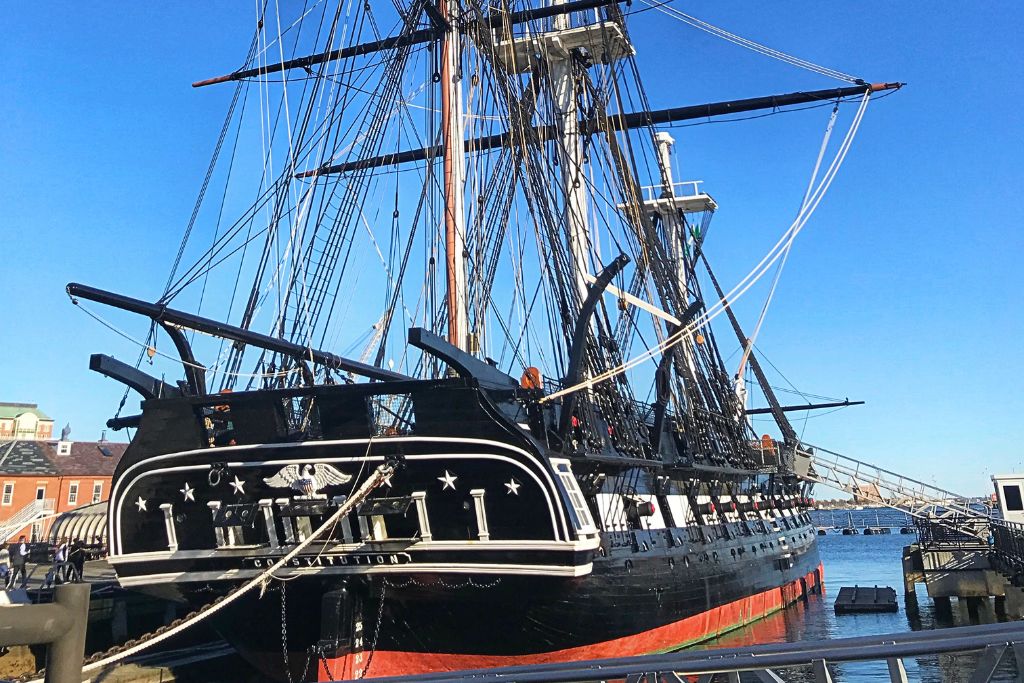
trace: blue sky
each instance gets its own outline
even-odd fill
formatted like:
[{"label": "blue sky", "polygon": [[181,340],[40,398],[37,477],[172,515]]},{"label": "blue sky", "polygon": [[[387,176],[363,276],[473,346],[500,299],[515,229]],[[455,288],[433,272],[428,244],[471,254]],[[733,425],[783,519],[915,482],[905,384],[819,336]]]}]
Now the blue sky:
[{"label": "blue sky", "polygon": [[[1012,2],[979,3],[965,8],[915,3],[792,3],[674,2],[674,6],[743,36],[869,80],[902,80],[910,85],[897,95],[872,103],[847,161],[829,194],[795,246],[758,346],[803,391],[867,401],[867,405],[812,419],[806,425],[807,440],[968,494],[987,493],[989,473],[1024,470],[1024,449],[1017,427],[1024,405],[1019,385],[1018,348],[1024,329],[1018,265],[1024,253],[1021,200],[1024,129],[1021,116],[1024,7]],[[148,299],[158,296],[184,229],[231,92],[226,88],[191,89],[191,80],[232,70],[241,61],[251,35],[252,9],[248,4],[176,3],[166,6],[103,3],[38,6],[22,3],[8,8],[0,57],[5,72],[0,133],[4,316],[0,328],[0,350],[5,361],[0,400],[34,401],[82,439],[95,439],[122,396],[118,385],[87,371],[88,354],[102,351],[133,362],[138,350],[74,309],[64,295],[64,284],[75,279]],[[700,177],[720,204],[708,248],[724,283],[736,282],[775,240],[797,208],[828,114],[826,108],[745,122],[674,129],[682,177]],[[745,52],[650,11],[636,15],[631,25],[653,107],[660,107],[833,86],[836,82]],[[762,286],[736,308],[750,326],[766,290]]]}]

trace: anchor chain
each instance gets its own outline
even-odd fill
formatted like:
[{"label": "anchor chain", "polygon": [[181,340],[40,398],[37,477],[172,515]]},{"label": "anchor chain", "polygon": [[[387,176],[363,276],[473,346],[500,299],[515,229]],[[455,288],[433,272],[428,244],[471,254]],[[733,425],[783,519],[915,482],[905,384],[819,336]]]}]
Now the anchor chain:
[{"label": "anchor chain", "polygon": [[[286,600],[286,582],[280,582],[279,590],[280,592],[281,616],[281,628],[282,650],[283,662],[287,678],[289,683],[294,683],[291,672],[288,651],[287,617]],[[308,654],[307,656],[307,669],[308,667]],[[306,672],[304,669],[303,675],[304,677]]]},{"label": "anchor chain", "polygon": [[381,628],[382,619],[387,587],[387,579],[381,582],[381,591],[379,604],[373,639],[367,659],[366,663],[361,672],[359,678],[364,679],[370,668],[376,650]]}]

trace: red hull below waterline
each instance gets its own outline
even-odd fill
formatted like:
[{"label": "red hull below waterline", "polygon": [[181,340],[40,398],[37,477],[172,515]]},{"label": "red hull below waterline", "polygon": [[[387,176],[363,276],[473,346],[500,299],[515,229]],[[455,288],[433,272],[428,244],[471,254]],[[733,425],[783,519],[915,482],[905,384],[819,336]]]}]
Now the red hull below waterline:
[{"label": "red hull below waterline", "polygon": [[[584,646],[536,654],[513,656],[426,653],[378,650],[371,654],[366,652],[321,660],[318,672],[318,681],[332,681],[441,672],[631,656],[674,650],[708,640],[777,612],[807,595],[824,591],[824,566],[820,564],[815,570],[784,585],[742,598],[669,624],[633,635]],[[368,662],[369,670],[363,673]]]}]

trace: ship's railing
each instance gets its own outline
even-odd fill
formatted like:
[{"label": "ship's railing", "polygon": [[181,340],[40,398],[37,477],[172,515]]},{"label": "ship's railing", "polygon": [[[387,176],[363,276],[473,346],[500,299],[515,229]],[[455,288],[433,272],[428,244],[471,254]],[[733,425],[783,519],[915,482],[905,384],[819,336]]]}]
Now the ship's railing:
[{"label": "ship's railing", "polygon": [[[578,683],[619,680],[629,683],[669,683],[755,680],[779,683],[813,680],[817,683],[887,678],[894,683],[915,680],[969,680],[973,683],[988,683],[998,671],[1017,668],[1015,653],[1024,645],[1024,621],[840,639],[678,652],[634,657],[462,671],[404,677],[376,678],[375,683]],[[953,654],[957,657],[939,657]]]},{"label": "ship's railing", "polygon": [[[686,181],[680,181],[672,183],[673,196],[677,198],[694,197],[701,195],[700,186],[704,181],[702,180],[690,180]],[[646,201],[650,201],[662,197],[665,185],[659,184],[641,187]]]}]

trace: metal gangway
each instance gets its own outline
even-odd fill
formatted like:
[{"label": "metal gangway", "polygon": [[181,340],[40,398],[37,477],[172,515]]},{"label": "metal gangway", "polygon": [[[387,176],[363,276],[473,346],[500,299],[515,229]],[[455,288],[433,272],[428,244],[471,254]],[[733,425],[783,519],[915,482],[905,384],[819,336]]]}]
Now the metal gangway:
[{"label": "metal gangway", "polygon": [[[820,447],[803,444],[796,450],[794,467],[796,472],[803,480],[824,485],[854,495],[861,501],[878,504],[902,511],[916,518],[941,524],[945,521],[957,520],[957,530],[964,528],[962,522],[966,520],[989,521],[989,514],[973,505],[969,498],[913,478]],[[975,528],[987,530],[987,525],[981,524]]]}]

